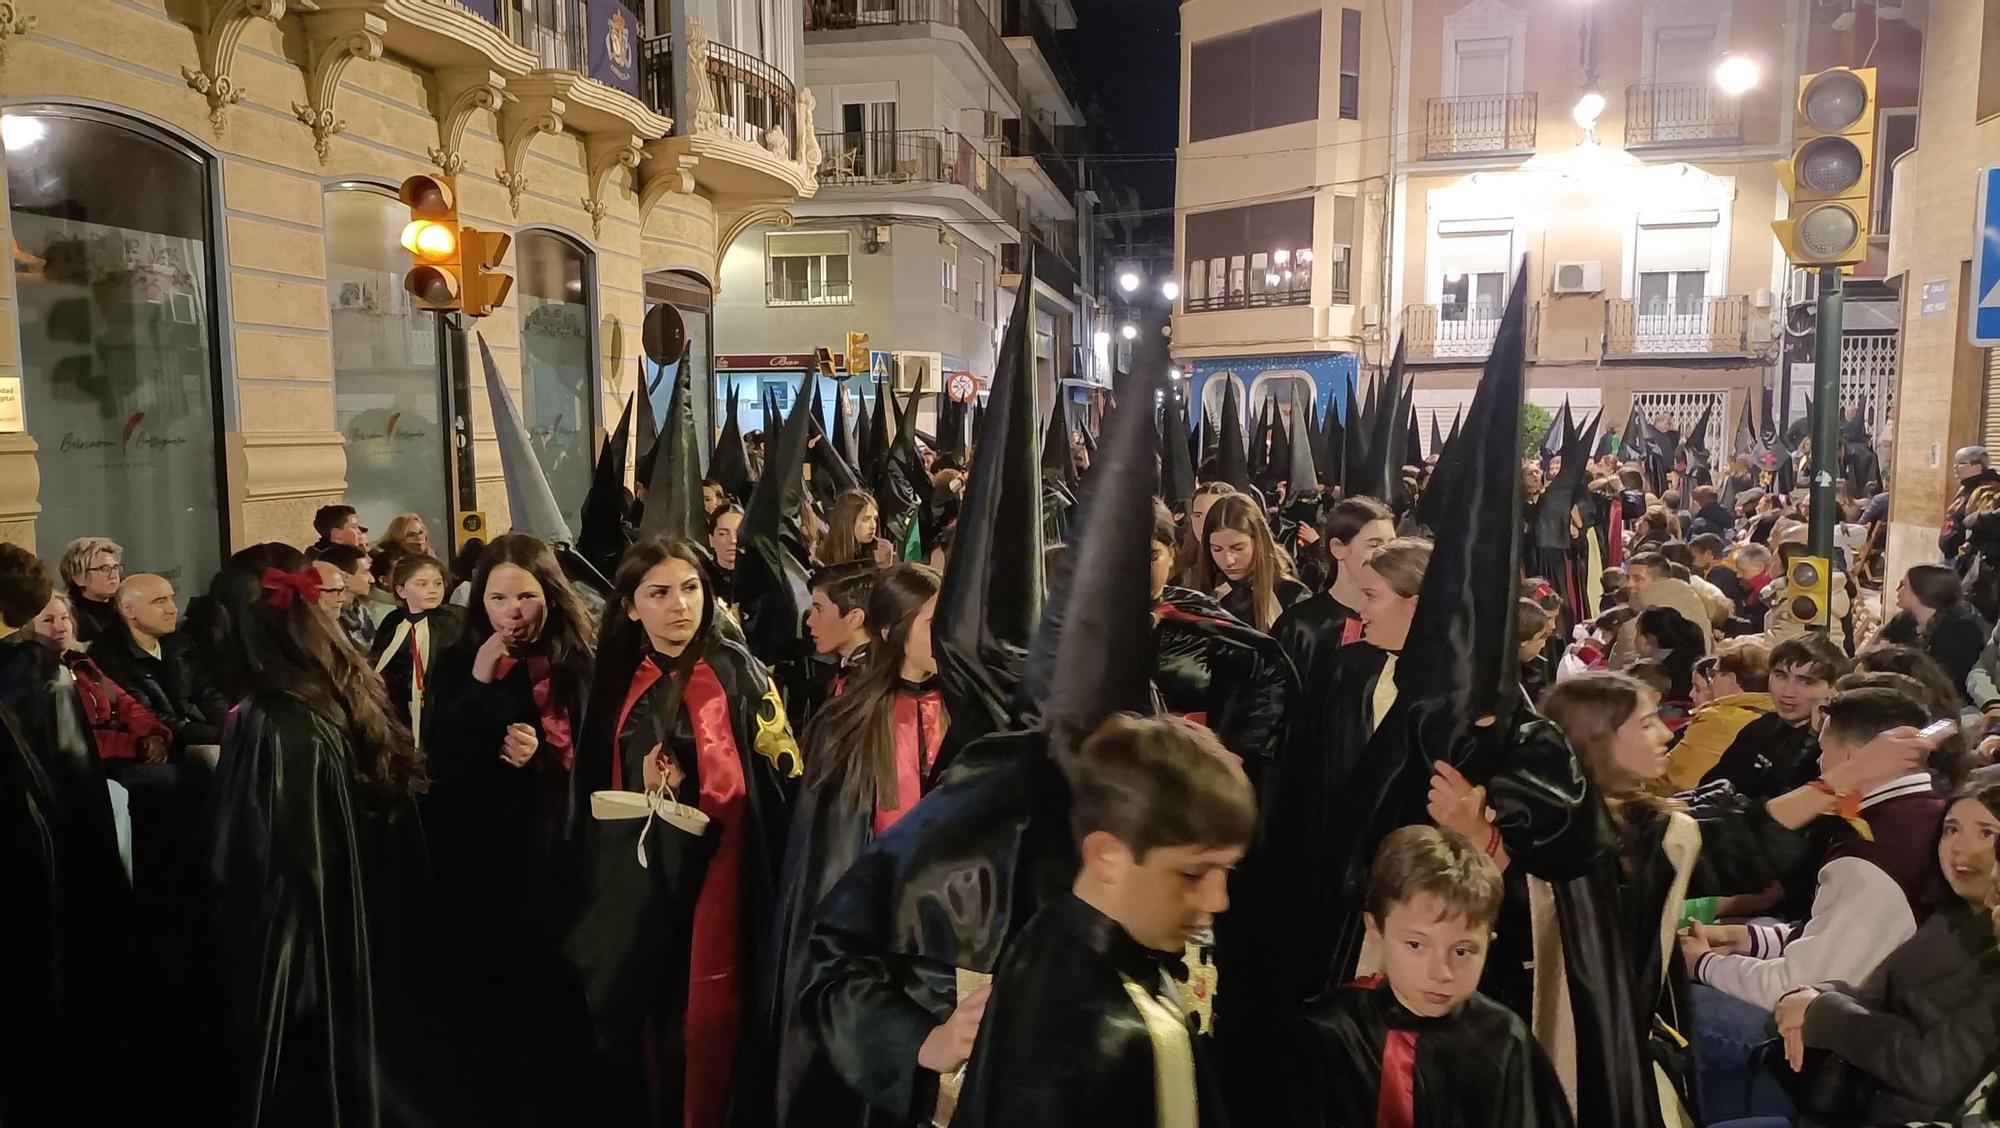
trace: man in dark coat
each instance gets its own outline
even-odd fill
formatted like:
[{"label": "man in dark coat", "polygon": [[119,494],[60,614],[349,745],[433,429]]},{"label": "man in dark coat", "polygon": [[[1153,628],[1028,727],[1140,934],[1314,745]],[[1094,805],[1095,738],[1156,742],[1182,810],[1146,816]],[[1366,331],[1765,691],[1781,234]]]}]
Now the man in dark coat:
[{"label": "man in dark coat", "polygon": [[191,745],[219,745],[226,704],[200,668],[191,642],[177,634],[180,618],[172,585],[160,575],[138,574],[125,579],[116,598],[124,629],[100,641],[92,650],[92,656],[114,682],[140,699],[172,732],[176,754]]}]

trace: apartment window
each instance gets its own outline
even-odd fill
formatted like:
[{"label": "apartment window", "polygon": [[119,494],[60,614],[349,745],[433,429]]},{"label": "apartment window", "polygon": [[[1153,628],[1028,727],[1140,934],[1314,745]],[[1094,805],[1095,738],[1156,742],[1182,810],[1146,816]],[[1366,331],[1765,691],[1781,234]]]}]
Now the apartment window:
[{"label": "apartment window", "polygon": [[1439,295],[1439,317],[1446,321],[1484,321],[1498,318],[1505,303],[1507,280],[1513,264],[1511,220],[1461,220],[1440,222],[1438,230],[1438,272],[1435,292]]},{"label": "apartment window", "polygon": [[957,309],[958,287],[958,273],[957,248],[945,245],[942,249],[942,284],[944,305],[948,308]]},{"label": "apartment window", "polygon": [[1462,97],[1503,95],[1512,92],[1512,70],[1513,42],[1509,37],[1461,39],[1456,41],[1455,69],[1456,95]]},{"label": "apartment window", "polygon": [[1885,236],[1889,233],[1894,185],[1893,164],[1895,159],[1916,146],[1917,110],[1912,107],[1885,110],[1881,112],[1877,135],[1877,152],[1875,164],[1875,214],[1871,227],[1871,236]]},{"label": "apartment window", "polygon": [[853,299],[850,271],[849,233],[845,232],[785,232],[766,234],[767,306],[805,305],[849,305]]},{"label": "apartment window", "polygon": [[1189,141],[1198,141],[1316,119],[1318,114],[1320,14],[1316,12],[1197,43],[1190,50],[1189,106]]},{"label": "apartment window", "polygon": [[893,100],[843,104],[841,108],[841,128],[840,151],[831,157],[836,176],[845,175],[866,178],[891,176],[897,169],[897,104]]},{"label": "apartment window", "polygon": [[1704,211],[1654,222],[1641,219],[1634,245],[1634,288],[1640,316],[1656,317],[1697,314],[1703,311],[1719,215]]},{"label": "apartment window", "polygon": [[1313,199],[1301,199],[1190,214],[1185,221],[1184,245],[1187,258],[1182,271],[1189,283],[1183,301],[1188,312],[1309,304],[1313,266]]},{"label": "apartment window", "polygon": [[587,27],[584,0],[501,0],[499,8],[500,23],[516,43],[534,52],[544,68],[583,71],[587,69]]},{"label": "apartment window", "polygon": [[1719,53],[1717,48],[1718,26],[1712,22],[1659,27],[1655,31],[1652,45],[1650,78],[1652,82],[1672,84],[1706,83]]},{"label": "apartment window", "polygon": [[1355,201],[1353,196],[1336,196],[1334,203],[1332,243],[1327,261],[1322,268],[1329,276],[1332,303],[1345,304],[1351,301],[1351,288],[1350,275],[1354,246],[1357,239]]},{"label": "apartment window", "polygon": [[976,264],[973,288],[973,312],[975,317],[983,320],[986,316],[986,289],[985,264],[981,262]]},{"label": "apartment window", "polygon": [[1361,11],[1353,9],[1343,9],[1341,13],[1340,41],[1339,116],[1343,119],[1358,119],[1361,42]]}]

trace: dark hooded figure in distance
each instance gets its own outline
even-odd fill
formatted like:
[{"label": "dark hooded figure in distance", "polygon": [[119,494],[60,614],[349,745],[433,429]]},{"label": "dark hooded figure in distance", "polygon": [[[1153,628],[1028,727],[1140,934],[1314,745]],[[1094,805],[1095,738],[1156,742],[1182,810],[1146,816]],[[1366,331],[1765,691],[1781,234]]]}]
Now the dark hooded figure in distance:
[{"label": "dark hooded figure in distance", "polygon": [[[783,837],[801,763],[778,693],[760,662],[720,633],[700,549],[686,541],[643,538],[624,554],[614,581],[618,604],[606,617],[576,762],[574,818],[584,867],[583,906],[564,948],[581,976],[605,1073],[571,1122],[609,1125],[682,1124],[690,1128],[717,1128],[754,1121],[768,1101],[769,1022],[757,1012],[756,978],[766,965]],[[650,814],[645,821],[648,867],[637,865],[627,822],[599,818],[596,792],[647,792],[698,811],[706,823],[692,830]]]},{"label": "dark hooded figure in distance", "polygon": [[236,554],[212,586],[230,644],[245,657],[248,696],[231,715],[200,838],[208,896],[203,941],[190,946],[209,974],[195,998],[214,1010],[213,1042],[203,1042],[194,1108],[205,1123],[283,1128],[433,1123],[422,1097],[427,1080],[412,1027],[427,988],[409,958],[427,943],[422,839],[413,800],[428,784],[413,738],[396,717],[381,682],[317,604],[321,584],[302,554],[288,546],[263,544]]}]

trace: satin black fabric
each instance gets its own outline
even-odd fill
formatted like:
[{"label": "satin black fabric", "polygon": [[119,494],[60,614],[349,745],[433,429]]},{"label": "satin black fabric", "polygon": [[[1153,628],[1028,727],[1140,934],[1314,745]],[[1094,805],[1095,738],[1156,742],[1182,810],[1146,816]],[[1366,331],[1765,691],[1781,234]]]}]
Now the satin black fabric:
[{"label": "satin black fabric", "polygon": [[1282,742],[1287,715],[1298,688],[1296,675],[1273,639],[1228,614],[1216,600],[1190,589],[1169,586],[1162,593],[1153,632],[1152,680],[1160,706],[1169,713],[1195,717],[1214,732],[1226,748],[1240,756],[1254,786],[1266,776]]},{"label": "satin black fabric", "polygon": [[[1156,1128],[1158,1121],[1154,1051],[1148,1028],[1122,982],[1126,978],[1157,995],[1168,989],[1165,961],[1178,958],[1145,950],[1115,922],[1071,894],[1056,899],[1035,916],[1009,946],[993,982],[993,991],[952,1120],[953,1128],[1011,1128],[1020,1124],[1047,1128]],[[1204,1039],[1191,1035],[1199,1125],[1208,1128],[1227,1126],[1216,1073],[1207,1058]]]},{"label": "satin black fabric", "polygon": [[1318,651],[1338,648],[1347,623],[1358,618],[1357,613],[1335,599],[1329,590],[1321,590],[1294,604],[1273,624],[1270,634],[1301,677],[1311,668]]},{"label": "satin black fabric", "polygon": [[[1255,627],[1255,605],[1251,586],[1247,582],[1240,584],[1232,583],[1228,592],[1219,598],[1220,606],[1240,622]],[[1310,593],[1302,583],[1280,575],[1274,584],[1274,591],[1279,615],[1306,599]]]},{"label": "satin black fabric", "polygon": [[937,1076],[916,1066],[917,1050],[929,1033],[949,1015],[956,1001],[956,968],[991,973],[1005,946],[1039,908],[1068,892],[1079,862],[1067,825],[1069,787],[1039,732],[995,735],[966,747],[931,794],[862,852],[821,904],[808,944],[809,969],[799,1006],[841,1079],[872,1106],[858,1124],[904,1125],[927,1120],[936,1099]]},{"label": "satin black fabric", "polygon": [[1375,1128],[1383,1079],[1383,1048],[1393,1031],[1415,1038],[1414,1064],[1408,1078],[1391,1078],[1391,1083],[1409,1083],[1414,1099],[1414,1128],[1569,1128],[1574,1123],[1560,1080],[1521,1017],[1482,995],[1474,994],[1449,1015],[1436,1018],[1418,1017],[1403,1007],[1385,981],[1375,986],[1348,986],[1315,1004],[1305,1016],[1308,1067],[1292,1075],[1305,1113],[1300,1122],[1320,1128]]}]

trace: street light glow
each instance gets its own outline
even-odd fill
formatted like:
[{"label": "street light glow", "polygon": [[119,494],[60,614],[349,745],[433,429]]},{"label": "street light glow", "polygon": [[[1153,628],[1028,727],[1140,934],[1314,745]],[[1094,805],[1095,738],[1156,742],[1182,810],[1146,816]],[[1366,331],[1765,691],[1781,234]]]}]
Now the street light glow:
[{"label": "street light glow", "polygon": [[1122,326],[1120,330],[1120,334],[1124,340],[1129,341],[1136,339],[1138,332],[1137,328],[1133,325],[1128,323]]},{"label": "street light glow", "polygon": [[1096,347],[1101,350],[1108,347],[1111,337],[1108,331],[1100,330],[1095,333],[1094,340]]},{"label": "street light glow", "polygon": [[1176,301],[1181,293],[1177,282],[1171,279],[1164,282],[1161,287],[1161,295],[1169,302]]},{"label": "street light glow", "polygon": [[1122,290],[1128,293],[1134,292],[1139,288],[1140,282],[1139,276],[1134,272],[1126,271],[1119,277],[1119,284]]},{"label": "street light glow", "polygon": [[1605,107],[1606,101],[1603,95],[1594,89],[1582,95],[1576,103],[1572,113],[1573,119],[1578,126],[1586,130],[1593,129]]},{"label": "street light glow", "polygon": [[1714,78],[1722,93],[1732,97],[1740,96],[1757,86],[1761,78],[1761,68],[1755,60],[1745,54],[1731,53],[1723,57],[1716,68]]}]

